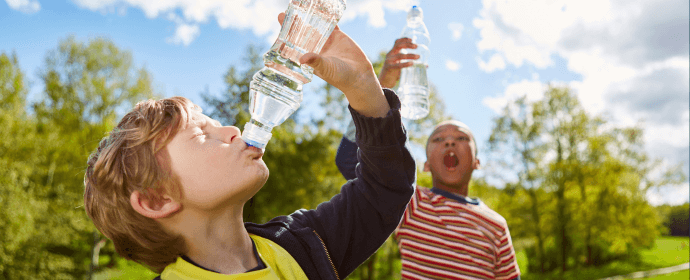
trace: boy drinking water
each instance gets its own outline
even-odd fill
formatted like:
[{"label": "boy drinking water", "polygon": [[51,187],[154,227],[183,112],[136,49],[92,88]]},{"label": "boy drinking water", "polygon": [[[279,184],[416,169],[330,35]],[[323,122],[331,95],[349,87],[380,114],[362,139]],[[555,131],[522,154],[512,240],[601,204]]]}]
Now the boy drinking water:
[{"label": "boy drinking water", "polygon": [[236,126],[224,126],[202,114],[198,107],[182,97],[140,102],[99,145],[89,159],[85,179],[85,206],[87,213],[99,230],[114,242],[117,252],[124,257],[141,263],[160,273],[159,279],[343,279],[379,248],[398,224],[412,195],[415,169],[414,161],[405,146],[406,134],[400,119],[400,104],[394,92],[381,88],[370,62],[356,43],[336,26],[320,54],[309,53],[300,58],[300,63],[312,66],[316,75],[342,91],[346,95],[357,131],[358,157],[357,178],[346,183],[339,194],[312,210],[298,210],[287,216],[277,217],[265,224],[243,223],[242,207],[266,182],[269,172],[262,159],[262,150],[245,145]]}]

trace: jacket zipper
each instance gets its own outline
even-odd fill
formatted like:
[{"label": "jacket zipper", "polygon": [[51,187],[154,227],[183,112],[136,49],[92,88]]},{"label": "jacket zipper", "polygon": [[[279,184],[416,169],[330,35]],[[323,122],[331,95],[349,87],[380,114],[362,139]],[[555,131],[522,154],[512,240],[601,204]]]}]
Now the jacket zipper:
[{"label": "jacket zipper", "polygon": [[328,251],[325,244],[322,239],[314,229],[313,231],[319,239],[327,255],[329,261],[332,267],[337,279],[340,280],[339,276],[331,259]]}]

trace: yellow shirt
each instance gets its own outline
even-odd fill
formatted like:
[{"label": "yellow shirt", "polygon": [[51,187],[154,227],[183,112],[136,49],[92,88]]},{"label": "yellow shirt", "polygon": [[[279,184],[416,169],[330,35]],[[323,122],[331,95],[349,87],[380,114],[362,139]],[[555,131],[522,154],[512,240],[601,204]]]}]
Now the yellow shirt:
[{"label": "yellow shirt", "polygon": [[161,274],[161,279],[166,280],[189,280],[198,279],[221,280],[237,280],[252,279],[271,280],[275,279],[298,280],[307,279],[307,277],[297,262],[288,252],[273,241],[257,236],[249,234],[255,244],[260,257],[267,268],[256,271],[231,275],[226,275],[217,273],[203,269],[192,264],[179,257],[176,262],[167,266]]}]

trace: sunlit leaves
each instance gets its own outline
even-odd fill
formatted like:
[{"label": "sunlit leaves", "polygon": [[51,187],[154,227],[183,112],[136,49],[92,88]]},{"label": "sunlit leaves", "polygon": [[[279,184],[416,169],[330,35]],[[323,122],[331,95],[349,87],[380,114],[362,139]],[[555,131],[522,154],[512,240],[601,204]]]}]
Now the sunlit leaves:
[{"label": "sunlit leaves", "polygon": [[154,96],[151,84],[151,75],[144,69],[133,69],[130,52],[119,50],[112,41],[101,38],[92,39],[86,44],[70,37],[60,42],[58,48],[47,54],[45,67],[39,70],[44,87],[36,102],[26,104],[27,88],[15,56],[0,55],[0,150],[0,206],[0,237],[4,241],[0,251],[0,279],[67,279],[84,278],[88,271],[94,228],[83,210],[83,177],[87,157],[115,123],[120,115],[137,101]]},{"label": "sunlit leaves", "polygon": [[[505,192],[511,194],[502,201],[501,205],[508,205],[506,217],[516,238],[530,237],[534,241],[532,247],[527,250],[530,271],[567,270],[573,266],[602,264],[615,258],[633,253],[638,249],[651,245],[657,234],[658,217],[646,200],[645,194],[650,185],[663,184],[650,178],[650,172],[656,165],[648,160],[642,145],[642,130],[636,127],[619,128],[611,126],[604,118],[588,115],[575,96],[568,88],[549,87],[541,100],[529,104],[524,97],[507,105],[501,116],[495,119],[494,126],[489,142],[492,156],[490,164],[498,165],[496,176],[506,182]],[[679,178],[666,175],[671,181]]]}]

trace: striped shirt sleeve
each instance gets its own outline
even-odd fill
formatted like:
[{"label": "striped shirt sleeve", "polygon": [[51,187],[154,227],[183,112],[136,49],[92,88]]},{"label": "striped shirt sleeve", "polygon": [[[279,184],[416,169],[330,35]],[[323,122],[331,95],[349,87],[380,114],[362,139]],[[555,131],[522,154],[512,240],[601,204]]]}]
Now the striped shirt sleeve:
[{"label": "striped shirt sleeve", "polygon": [[496,260],[495,267],[495,274],[497,280],[510,280],[518,278],[520,274],[515,252],[508,227],[506,225],[504,236],[501,240],[500,246],[498,247]]}]

